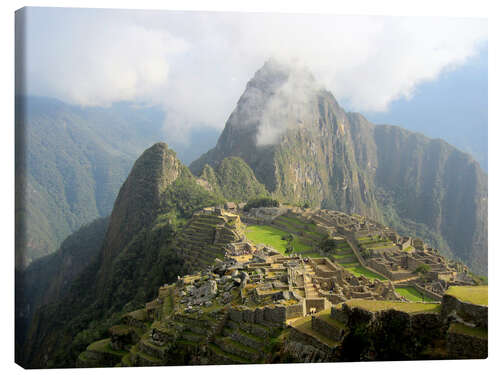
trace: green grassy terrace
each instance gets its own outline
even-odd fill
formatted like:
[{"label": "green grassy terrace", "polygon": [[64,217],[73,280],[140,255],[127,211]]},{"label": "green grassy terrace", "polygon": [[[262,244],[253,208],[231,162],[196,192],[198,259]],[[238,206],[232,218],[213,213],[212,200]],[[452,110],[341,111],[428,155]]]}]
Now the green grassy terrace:
[{"label": "green grassy terrace", "polygon": [[[272,247],[284,255],[285,255],[286,246],[287,242],[281,238],[288,235],[288,233],[282,230],[266,225],[248,225],[245,234],[247,238],[255,244],[263,244]],[[301,242],[300,237],[294,235],[294,240],[291,242],[294,249],[293,253],[302,253],[312,258],[314,255],[319,256],[319,254],[313,253],[310,245],[307,245]]]},{"label": "green grassy terrace", "polygon": [[355,263],[351,263],[343,265],[345,269],[357,277],[359,277],[362,275],[370,279],[378,279],[382,281],[386,280],[388,279],[383,276],[375,273],[367,269],[362,266],[357,262]]},{"label": "green grassy terrace", "polygon": [[440,303],[426,303],[410,302],[388,301],[369,300],[357,299],[353,299],[345,302],[348,306],[361,308],[369,311],[374,312],[392,309],[404,312],[411,313],[434,312],[438,312],[440,308]]},{"label": "green grassy terrace", "polygon": [[453,296],[460,300],[460,301],[467,302],[474,304],[488,306],[488,285],[483,285],[481,286],[454,286],[449,288],[446,292],[446,294]]},{"label": "green grassy terrace", "polygon": [[397,293],[411,301],[416,302],[433,302],[434,300],[426,296],[419,292],[416,288],[412,287],[404,287],[400,288],[395,288],[395,289]]}]

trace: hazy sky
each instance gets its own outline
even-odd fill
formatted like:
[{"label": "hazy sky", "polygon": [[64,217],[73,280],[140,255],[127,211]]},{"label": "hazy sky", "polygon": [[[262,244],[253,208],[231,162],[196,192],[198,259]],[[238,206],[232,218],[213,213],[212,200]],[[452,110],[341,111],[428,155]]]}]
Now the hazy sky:
[{"label": "hazy sky", "polygon": [[487,21],[483,19],[337,16],[319,15],[281,15],[277,14],[94,10],[88,9],[28,8],[26,15],[26,94],[55,97],[70,103],[84,106],[105,105],[122,100],[161,105],[168,113],[165,126],[167,133],[181,138],[195,124],[201,124],[221,130],[244,89],[246,83],[268,58],[302,62],[310,68],[319,82],[332,92],[341,104],[350,110],[375,114],[386,113],[394,102],[411,100],[420,85],[435,81],[472,61],[487,44]]}]

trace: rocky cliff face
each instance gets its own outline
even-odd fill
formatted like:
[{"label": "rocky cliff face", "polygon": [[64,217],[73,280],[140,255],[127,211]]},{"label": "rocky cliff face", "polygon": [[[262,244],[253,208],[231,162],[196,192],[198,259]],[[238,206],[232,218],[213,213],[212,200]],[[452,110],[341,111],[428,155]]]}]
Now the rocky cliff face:
[{"label": "rocky cliff face", "polygon": [[293,202],[304,201],[317,206],[333,207],[350,212],[354,211],[368,213],[372,216],[377,216],[377,212],[373,208],[374,197],[365,175],[358,170],[347,116],[330,93],[321,89],[309,72],[297,67],[290,68],[275,61],[268,61],[247,85],[246,89],[229,119],[216,147],[191,164],[190,168],[197,175],[206,163],[216,167],[226,156],[239,156],[253,169],[257,179],[279,198]]},{"label": "rocky cliff face", "polygon": [[227,156],[238,156],[252,168],[257,178],[273,195],[285,201],[299,203],[307,202],[312,205],[366,215],[396,227],[400,232],[420,236],[470,265],[478,272],[486,273],[487,243],[487,176],[470,156],[440,140],[433,140],[394,126],[374,126],[360,114],[344,112],[331,93],[323,89],[305,69],[287,66],[271,60],[262,67],[249,82],[235,109],[229,118],[215,148],[203,155],[189,166],[195,175],[200,175],[206,163],[216,168]]}]

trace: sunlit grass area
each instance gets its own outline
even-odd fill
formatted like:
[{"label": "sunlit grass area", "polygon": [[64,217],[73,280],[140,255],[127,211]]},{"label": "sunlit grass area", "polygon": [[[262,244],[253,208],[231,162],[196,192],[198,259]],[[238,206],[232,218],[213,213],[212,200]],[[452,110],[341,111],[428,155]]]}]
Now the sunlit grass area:
[{"label": "sunlit grass area", "polygon": [[395,288],[397,293],[411,301],[418,302],[430,302],[435,301],[419,292],[416,288],[412,287],[404,287],[402,288]]},{"label": "sunlit grass area", "polygon": [[370,279],[388,280],[384,277],[385,276],[379,275],[363,267],[358,263],[352,265],[348,264],[344,266],[345,269],[353,274],[358,277],[362,275]]},{"label": "sunlit grass area", "polygon": [[[287,241],[282,238],[288,235],[288,233],[279,229],[265,225],[248,225],[246,231],[246,237],[255,244],[264,244],[273,248],[283,254],[285,253]],[[291,242],[294,249],[294,253],[303,252],[311,251],[311,246],[303,243],[299,240],[301,239],[294,235],[294,240]]]},{"label": "sunlit grass area", "polygon": [[369,300],[359,299],[355,299],[344,302],[351,307],[358,307],[373,312],[392,309],[409,313],[428,312],[435,312],[439,311],[440,305],[439,303],[426,303],[410,302],[388,301]]},{"label": "sunlit grass area", "polygon": [[482,286],[454,286],[449,288],[445,293],[453,296],[462,301],[487,306],[488,304],[488,288],[487,284]]}]

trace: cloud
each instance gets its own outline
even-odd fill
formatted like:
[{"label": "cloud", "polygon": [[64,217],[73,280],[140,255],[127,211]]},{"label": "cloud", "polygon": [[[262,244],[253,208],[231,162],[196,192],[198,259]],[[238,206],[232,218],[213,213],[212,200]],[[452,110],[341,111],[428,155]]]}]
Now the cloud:
[{"label": "cloud", "polygon": [[85,106],[106,105],[116,101],[126,100],[163,105],[167,113],[165,130],[181,139],[194,126],[203,125],[221,129],[234,108],[248,81],[267,59],[273,56],[281,60],[295,60],[310,68],[318,82],[333,93],[340,103],[355,111],[384,111],[391,102],[402,97],[410,98],[418,84],[435,79],[444,71],[460,65],[476,53],[480,44],[487,40],[487,20],[475,19],[347,16],[147,11],[88,10],[46,8],[30,8],[27,19],[27,56],[26,85],[28,94],[53,96],[65,101]]},{"label": "cloud", "polygon": [[[58,12],[59,17],[47,10],[42,10],[42,15],[37,16],[39,9],[28,9],[27,26],[28,31],[26,69],[27,79],[26,83],[29,94],[54,96],[64,101],[85,106],[106,106],[118,101],[157,101],[167,83],[170,70],[170,61],[177,56],[189,50],[189,45],[182,39],[173,37],[168,31],[148,29],[146,25],[137,25],[119,17],[106,17],[98,12],[91,14],[86,10],[81,13],[74,9],[68,10],[68,19],[64,11]],[[43,18],[44,12],[49,19]]]}]

